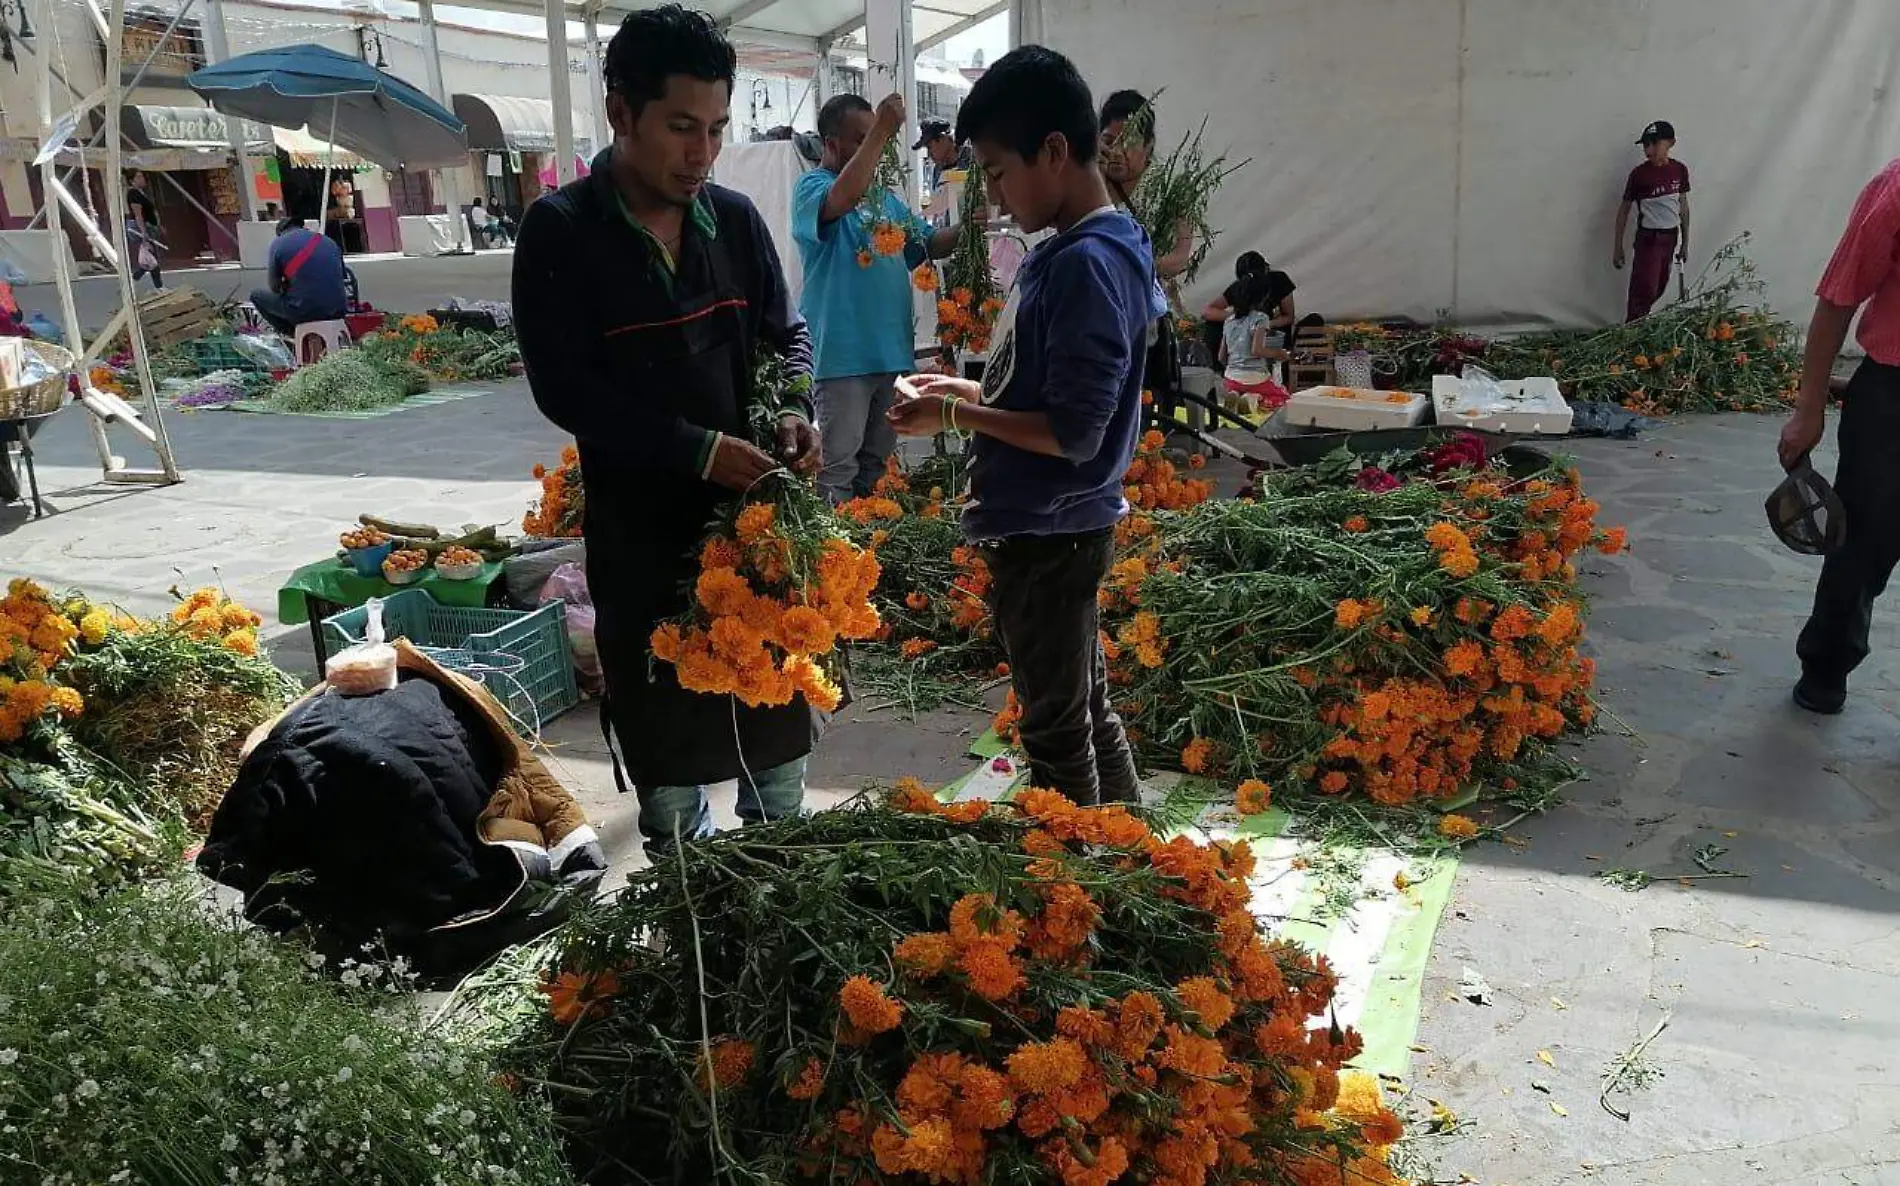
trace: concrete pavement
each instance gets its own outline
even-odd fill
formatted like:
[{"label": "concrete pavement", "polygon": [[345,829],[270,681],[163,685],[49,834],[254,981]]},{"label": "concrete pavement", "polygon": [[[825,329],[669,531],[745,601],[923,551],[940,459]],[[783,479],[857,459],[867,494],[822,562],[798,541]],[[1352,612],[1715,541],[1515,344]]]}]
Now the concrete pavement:
[{"label": "concrete pavement", "polygon": [[[1574,447],[1604,522],[1629,526],[1633,552],[1585,562],[1607,730],[1581,747],[1591,777],[1550,814],[1515,826],[1511,842],[1470,849],[1432,956],[1411,1101],[1421,1114],[1437,1099],[1465,1121],[1454,1135],[1416,1142],[1442,1181],[1472,1180],[1496,1186],[1608,1183],[1900,1186],[1900,852],[1900,657],[1890,604],[1845,715],[1822,721],[1791,708],[1792,640],[1805,612],[1817,563],[1780,551],[1762,522],[1761,499],[1775,479],[1773,419],[1733,416],[1680,421],[1634,442],[1580,442]],[[357,423],[210,412],[170,419],[187,482],[164,490],[101,487],[79,415],[63,415],[41,436],[42,482],[59,514],[33,523],[19,507],[0,510],[0,568],[155,611],[168,589],[222,579],[234,594],[263,609],[290,568],[328,553],[340,528],[364,511],[443,522],[515,522],[536,490],[527,470],[563,444],[517,382],[487,396]],[[814,801],[833,802],[870,778],[954,776],[979,716],[938,713],[910,727],[848,711],[836,721],[813,762]],[[622,875],[639,862],[634,804],[615,793],[591,714],[579,710],[548,731],[556,771],[580,791]],[[1660,1077],[1611,1099],[1632,1118],[1618,1121],[1597,1104],[1606,1067],[1668,1017],[1645,1060]],[[279,662],[308,670],[308,642],[300,627],[272,639]],[[1594,876],[1614,868],[1653,875],[1650,887],[1633,893]],[[1490,984],[1489,1004],[1472,1004],[1459,988],[1468,968]],[[1711,869],[1748,875],[1677,883],[1672,877]]]}]

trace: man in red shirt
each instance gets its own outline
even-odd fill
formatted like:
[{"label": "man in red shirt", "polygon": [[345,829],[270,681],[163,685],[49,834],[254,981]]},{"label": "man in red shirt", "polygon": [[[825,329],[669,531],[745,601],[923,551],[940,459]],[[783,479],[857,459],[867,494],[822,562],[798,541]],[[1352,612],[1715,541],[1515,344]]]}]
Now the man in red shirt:
[{"label": "man in red shirt", "polygon": [[1900,466],[1894,463],[1895,442],[1900,440],[1900,160],[1895,160],[1870,182],[1856,203],[1843,236],[1817,289],[1818,298],[1807,335],[1804,364],[1795,410],[1780,434],[1778,453],[1784,469],[1796,466],[1822,438],[1829,382],[1855,312],[1863,306],[1857,338],[1866,355],[1847,388],[1837,434],[1839,458],[1834,485],[1845,511],[1846,539],[1824,562],[1810,619],[1799,636],[1796,650],[1804,671],[1794,691],[1795,703],[1814,713],[1837,714],[1844,705],[1847,677],[1868,655],[1872,608],[1900,558]]},{"label": "man in red shirt", "polygon": [[1616,240],[1613,258],[1615,268],[1624,269],[1629,215],[1634,207],[1638,215],[1634,262],[1628,290],[1626,320],[1635,321],[1648,314],[1666,290],[1673,260],[1686,263],[1690,214],[1688,196],[1690,189],[1689,171],[1683,163],[1670,158],[1676,140],[1673,125],[1666,120],[1648,124],[1637,143],[1643,147],[1646,161],[1632,170],[1628,177],[1616,221]]}]

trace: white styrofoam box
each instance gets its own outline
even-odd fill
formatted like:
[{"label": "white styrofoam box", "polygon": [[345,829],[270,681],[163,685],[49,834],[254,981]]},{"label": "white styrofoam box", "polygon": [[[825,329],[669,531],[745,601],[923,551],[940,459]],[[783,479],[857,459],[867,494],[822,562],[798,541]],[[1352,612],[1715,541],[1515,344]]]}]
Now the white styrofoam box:
[{"label": "white styrofoam box", "polygon": [[1437,425],[1521,435],[1566,435],[1570,430],[1573,413],[1554,378],[1538,377],[1512,381],[1498,380],[1504,394],[1502,400],[1479,402],[1467,400],[1461,378],[1449,375],[1434,376],[1432,398]]},{"label": "white styrofoam box", "polygon": [[1283,409],[1285,422],[1297,426],[1353,431],[1412,427],[1422,420],[1428,402],[1425,395],[1333,386],[1321,386],[1302,390],[1291,397]]}]

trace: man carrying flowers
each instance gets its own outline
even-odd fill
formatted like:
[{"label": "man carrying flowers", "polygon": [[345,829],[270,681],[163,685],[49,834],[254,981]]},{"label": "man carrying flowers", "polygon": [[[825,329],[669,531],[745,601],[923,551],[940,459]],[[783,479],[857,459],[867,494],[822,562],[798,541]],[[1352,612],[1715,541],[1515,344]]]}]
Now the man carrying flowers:
[{"label": "man carrying flowers", "polygon": [[949,430],[975,433],[965,532],[981,545],[991,576],[989,599],[1021,714],[1018,730],[1036,785],[1057,790],[1081,805],[1138,798],[1136,774],[1121,721],[1109,705],[1097,596],[1113,557],[1115,524],[1128,512],[1121,481],[1135,453],[1140,426],[1142,373],[1154,279],[1151,243],[1132,218],[1114,208],[1097,164],[1098,128],[1089,89],[1067,58],[1043,47],[1027,46],[1002,57],[975,86],[959,111],[958,138],[971,140],[988,183],[1029,233],[1051,227],[1056,233],[1029,254],[993,333],[994,348],[982,384],[942,377],[912,379],[889,416],[899,432],[918,436]]},{"label": "man carrying flowers", "polygon": [[807,407],[797,403],[777,421],[778,458],[750,443],[754,351],[779,355],[796,374],[808,370],[808,333],[794,313],[771,237],[748,199],[707,181],[728,122],[737,55],[709,17],[671,4],[629,15],[605,53],[606,104],[615,139],[594,161],[592,174],[530,205],[519,234],[513,285],[515,320],[524,362],[538,406],[577,439],[586,497],[584,529],[598,645],[608,692],[603,708],[641,801],[640,825],[650,849],[712,831],[704,785],[739,778],[742,819],[777,819],[799,811],[813,730],[811,709],[800,696],[774,707],[749,708],[731,698],[683,691],[671,665],[651,662],[649,638],[657,624],[687,609],[701,535],[723,506],[783,465],[809,475],[821,457]]},{"label": "man carrying flowers", "polygon": [[903,97],[893,91],[874,108],[861,96],[842,93],[826,103],[816,119],[824,150],[820,166],[801,176],[794,192],[792,228],[804,269],[803,311],[812,331],[817,406],[825,461],[818,484],[833,504],[870,493],[896,443],[884,416],[892,403],[895,377],[913,368],[915,357],[914,303],[909,272],[927,259],[948,257],[956,243],[954,228],[929,229],[891,188],[902,180],[893,138],[901,133],[906,119]]}]

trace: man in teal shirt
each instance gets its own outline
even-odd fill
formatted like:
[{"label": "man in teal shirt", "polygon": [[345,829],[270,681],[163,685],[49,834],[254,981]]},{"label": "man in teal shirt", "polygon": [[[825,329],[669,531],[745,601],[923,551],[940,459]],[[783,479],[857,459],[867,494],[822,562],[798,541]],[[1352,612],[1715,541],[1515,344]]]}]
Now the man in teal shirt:
[{"label": "man in teal shirt", "polygon": [[[953,229],[931,230],[897,195],[876,184],[877,164],[888,143],[905,125],[903,97],[893,92],[874,108],[859,95],[838,95],[824,105],[817,120],[824,147],[820,166],[800,178],[793,201],[793,231],[805,272],[801,307],[812,337],[816,403],[824,462],[818,485],[834,503],[870,493],[895,445],[895,435],[886,418],[898,375],[915,369],[914,306],[909,272],[929,258],[947,257],[954,243]],[[885,222],[904,233],[904,250],[889,255],[877,252],[871,232]]]}]

